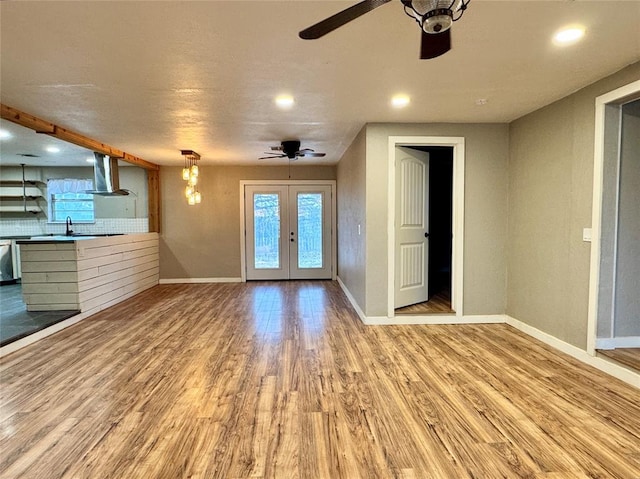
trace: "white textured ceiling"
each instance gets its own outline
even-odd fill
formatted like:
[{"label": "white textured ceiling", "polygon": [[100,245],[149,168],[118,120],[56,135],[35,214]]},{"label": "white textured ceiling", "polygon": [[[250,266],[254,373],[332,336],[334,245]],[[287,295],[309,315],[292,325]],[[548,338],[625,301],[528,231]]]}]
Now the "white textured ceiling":
[{"label": "white textured ceiling", "polygon": [[[316,41],[299,40],[297,32],[357,2],[351,1],[248,1],[69,1],[0,1],[1,41],[1,102],[162,165],[182,164],[179,149],[192,149],[201,154],[203,163],[250,164],[283,139],[300,139],[303,146],[328,153],[324,159],[300,160],[322,164],[336,162],[366,122],[509,122],[640,59],[640,1],[501,1],[473,0],[464,16],[452,28],[453,50],[434,60],[419,60],[420,33],[415,22],[404,14],[400,0],[395,0]],[[588,32],[583,42],[560,49],[550,41],[555,30],[571,23],[583,24]],[[285,92],[296,97],[293,109],[283,112],[274,106],[274,97]],[[390,96],[402,92],[412,97],[409,107],[399,111],[389,107]],[[8,141],[2,144],[2,163],[21,162],[12,156]],[[477,99],[487,99],[486,105],[477,106]]]}]

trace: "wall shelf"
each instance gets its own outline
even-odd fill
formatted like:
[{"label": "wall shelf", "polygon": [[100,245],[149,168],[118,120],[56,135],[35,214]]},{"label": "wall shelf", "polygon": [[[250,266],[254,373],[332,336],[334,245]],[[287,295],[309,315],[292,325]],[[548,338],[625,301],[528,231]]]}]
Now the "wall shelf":
[{"label": "wall shelf", "polygon": [[40,204],[40,200],[45,200],[46,185],[39,177],[32,179],[25,179],[24,165],[22,165],[21,178],[16,175],[4,175],[0,180],[0,212],[26,215],[42,213],[44,210]]}]

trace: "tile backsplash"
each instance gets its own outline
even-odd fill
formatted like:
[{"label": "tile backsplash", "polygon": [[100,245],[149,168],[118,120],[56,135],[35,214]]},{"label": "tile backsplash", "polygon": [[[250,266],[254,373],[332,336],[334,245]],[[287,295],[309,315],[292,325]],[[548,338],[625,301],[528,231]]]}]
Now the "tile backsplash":
[{"label": "tile backsplash", "polygon": [[[112,233],[141,233],[148,232],[148,218],[101,218],[90,224],[82,223],[73,223],[72,230],[76,233],[111,234]],[[0,238],[4,236],[34,236],[50,234],[64,234],[66,229],[65,224],[52,223],[48,223],[45,218],[15,219],[8,219],[0,218]]]}]

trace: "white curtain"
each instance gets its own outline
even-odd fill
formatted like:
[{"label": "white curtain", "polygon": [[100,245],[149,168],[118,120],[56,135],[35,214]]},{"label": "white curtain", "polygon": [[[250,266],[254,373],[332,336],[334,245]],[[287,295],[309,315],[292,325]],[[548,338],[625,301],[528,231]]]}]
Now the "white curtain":
[{"label": "white curtain", "polygon": [[93,190],[93,180],[87,179],[48,179],[47,183],[48,195],[67,193],[84,193],[88,190]]}]

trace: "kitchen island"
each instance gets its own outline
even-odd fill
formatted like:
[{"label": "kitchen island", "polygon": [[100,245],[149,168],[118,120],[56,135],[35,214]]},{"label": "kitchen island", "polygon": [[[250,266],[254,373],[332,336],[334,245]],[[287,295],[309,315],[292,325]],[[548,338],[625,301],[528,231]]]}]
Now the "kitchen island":
[{"label": "kitchen island", "polygon": [[92,314],[122,301],[157,284],[159,277],[159,240],[157,232],[107,236],[44,236],[18,241],[21,249],[22,293],[28,311],[78,310],[83,313]]}]

